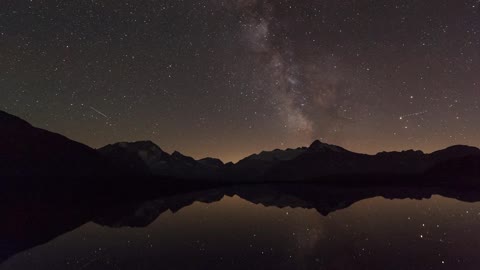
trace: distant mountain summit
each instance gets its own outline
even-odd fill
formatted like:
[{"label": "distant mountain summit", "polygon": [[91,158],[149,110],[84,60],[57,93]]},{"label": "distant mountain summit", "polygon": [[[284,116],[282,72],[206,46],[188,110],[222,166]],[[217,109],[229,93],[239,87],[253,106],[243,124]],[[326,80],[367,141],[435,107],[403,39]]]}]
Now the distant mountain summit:
[{"label": "distant mountain summit", "polygon": [[123,142],[108,145],[98,149],[98,152],[113,162],[116,166],[128,168],[137,174],[151,174],[151,168],[157,164],[162,162],[162,158],[163,158],[169,155],[164,152],[155,144],[149,141],[140,141],[131,143]]},{"label": "distant mountain summit", "polygon": [[111,160],[118,166],[125,166],[140,174],[145,173],[150,175],[191,179],[198,178],[207,178],[218,177],[214,168],[192,158],[184,155],[177,151],[173,152],[171,155],[165,152],[158,146],[154,143],[150,141],[139,141],[137,142],[122,142],[108,145],[97,150],[103,155],[110,160]]},{"label": "distant mountain summit", "polygon": [[215,168],[219,168],[225,165],[220,159],[215,158],[211,158],[207,157],[209,158],[204,158],[197,161],[205,166],[213,167]]},{"label": "distant mountain summit", "polygon": [[309,151],[313,151],[317,152],[322,151],[344,152],[348,152],[347,150],[341,147],[334,145],[323,143],[319,140],[315,140],[308,148]]},{"label": "distant mountain summit", "polygon": [[436,151],[429,154],[435,162],[441,162],[454,159],[461,158],[468,156],[474,156],[479,154],[479,149],[476,147],[469,146],[463,145],[454,145],[441,150]]}]

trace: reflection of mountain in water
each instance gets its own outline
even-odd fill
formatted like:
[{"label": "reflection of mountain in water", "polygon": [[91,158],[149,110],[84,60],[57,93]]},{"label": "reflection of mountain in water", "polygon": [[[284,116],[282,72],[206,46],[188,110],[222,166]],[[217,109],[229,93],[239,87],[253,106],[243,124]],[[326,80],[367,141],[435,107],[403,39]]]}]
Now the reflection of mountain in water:
[{"label": "reflection of mountain in water", "polygon": [[[83,199],[77,199],[66,196],[57,199],[50,194],[36,197],[31,195],[25,196],[15,196],[16,199],[8,199],[9,203],[0,206],[0,211],[5,221],[0,224],[0,260],[2,261],[14,254],[49,241],[58,236],[92,221],[101,225],[113,227],[144,227],[149,225],[163,213],[169,211],[175,212],[196,202],[212,203],[220,200],[225,196],[232,196],[236,195],[250,202],[270,207],[286,207],[316,209],[321,215],[327,215],[335,211],[346,208],[358,201],[379,196],[389,199],[424,199],[436,194],[446,197],[468,202],[480,201],[480,191],[469,190],[460,188],[454,189],[450,188],[430,187],[358,188],[328,187],[309,184],[281,184],[271,185],[212,187],[208,189],[198,189],[194,190],[175,187],[164,188],[163,194],[155,197],[147,196],[152,199],[132,199],[126,202],[125,198],[110,198],[94,197],[87,202]],[[49,203],[45,203],[45,198],[49,198]]]},{"label": "reflection of mountain in water", "polygon": [[412,188],[408,187],[384,188],[358,188],[324,187],[306,184],[300,185],[285,184],[281,185],[276,185],[258,185],[254,187],[248,186],[238,186],[218,188],[201,191],[190,192],[143,202],[126,205],[122,208],[107,210],[108,214],[100,216],[93,221],[99,224],[112,227],[142,227],[147,226],[165,211],[175,212],[196,202],[211,203],[219,201],[225,196],[237,196],[249,202],[267,207],[315,209],[320,214],[326,216],[333,212],[346,208],[359,201],[376,197],[382,197],[388,199],[429,199],[433,194],[468,202],[480,201],[480,191],[453,190],[442,188]]}]

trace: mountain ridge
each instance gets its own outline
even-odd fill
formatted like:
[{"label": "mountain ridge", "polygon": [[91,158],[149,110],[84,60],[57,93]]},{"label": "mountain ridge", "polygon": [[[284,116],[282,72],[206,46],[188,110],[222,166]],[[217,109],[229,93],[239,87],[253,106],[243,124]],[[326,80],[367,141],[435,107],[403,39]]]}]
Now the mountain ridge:
[{"label": "mountain ridge", "polygon": [[[462,145],[455,145],[429,153],[416,150],[382,152],[372,155],[353,152],[339,146],[329,144],[316,140],[308,147],[290,148],[284,150],[276,149],[253,154],[235,163],[224,164],[220,159],[212,158],[195,159],[176,151],[170,154],[162,150],[158,145],[151,141],[120,142],[107,145],[98,149],[94,149],[55,133],[34,127],[27,122],[13,115],[0,111],[0,146],[3,152],[0,157],[2,174],[9,176],[50,176],[55,175],[98,176],[131,175],[182,179],[199,181],[204,180],[231,182],[302,181],[316,180],[321,182],[323,178],[352,176],[359,175],[403,175],[408,176],[439,175],[433,171],[443,171],[446,177],[462,176],[463,171],[468,172],[470,178],[479,176],[477,161],[480,157],[480,151],[477,147]],[[449,164],[457,170],[447,170],[438,164]]]}]

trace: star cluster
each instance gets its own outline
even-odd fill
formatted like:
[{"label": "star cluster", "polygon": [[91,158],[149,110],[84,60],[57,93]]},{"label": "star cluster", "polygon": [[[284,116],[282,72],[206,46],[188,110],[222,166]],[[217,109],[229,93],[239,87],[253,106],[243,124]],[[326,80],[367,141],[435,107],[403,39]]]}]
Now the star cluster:
[{"label": "star cluster", "polygon": [[134,1],[112,0],[71,1],[39,0],[22,1],[5,0],[0,11],[0,109],[20,116],[40,127],[55,131],[95,147],[118,141],[152,140],[167,151],[178,150],[194,157],[217,156],[229,162],[263,149],[294,147],[308,144],[315,138],[357,151],[371,153],[383,150],[419,149],[429,151],[454,144],[480,145],[480,6],[479,0],[376,1],[372,0],[323,1],[223,0]]}]

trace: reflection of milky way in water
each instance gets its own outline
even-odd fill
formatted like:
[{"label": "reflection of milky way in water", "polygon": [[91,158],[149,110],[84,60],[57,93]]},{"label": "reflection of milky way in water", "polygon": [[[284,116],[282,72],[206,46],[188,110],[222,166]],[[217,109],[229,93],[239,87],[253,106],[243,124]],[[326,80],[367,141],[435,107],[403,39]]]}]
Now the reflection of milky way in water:
[{"label": "reflection of milky way in water", "polygon": [[480,260],[476,254],[480,244],[480,204],[462,202],[437,196],[427,200],[388,200],[378,197],[358,202],[348,208],[323,216],[313,209],[265,207],[253,204],[236,197],[225,197],[219,202],[209,204],[197,202],[174,213],[167,211],[146,228],[111,228],[89,223],[46,244],[21,253],[4,262],[0,269],[197,269],[259,269],[313,269],[323,267],[331,269],[426,269],[474,269],[480,264]]}]

